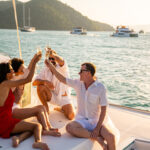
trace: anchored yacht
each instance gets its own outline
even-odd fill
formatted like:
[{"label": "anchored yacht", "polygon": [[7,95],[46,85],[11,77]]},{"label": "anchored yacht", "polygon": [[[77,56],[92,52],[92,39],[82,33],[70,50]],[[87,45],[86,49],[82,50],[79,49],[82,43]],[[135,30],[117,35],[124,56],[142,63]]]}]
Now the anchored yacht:
[{"label": "anchored yacht", "polygon": [[85,29],[81,27],[76,27],[78,28],[75,28],[69,33],[73,34],[84,35],[88,34],[87,33],[86,29]]},{"label": "anchored yacht", "polygon": [[34,32],[36,30],[35,27],[25,26],[21,28],[20,27],[20,31],[25,32]]},{"label": "anchored yacht", "polygon": [[112,35],[112,36],[117,37],[138,37],[138,33],[137,33],[132,29],[127,28],[129,27],[123,26],[117,26],[116,30]]},{"label": "anchored yacht", "polygon": [[28,9],[28,24],[29,25],[25,26],[25,7],[23,3],[23,27],[18,28],[21,30],[19,31],[26,32],[33,32],[37,29],[35,27],[31,27],[30,24],[30,9]]}]

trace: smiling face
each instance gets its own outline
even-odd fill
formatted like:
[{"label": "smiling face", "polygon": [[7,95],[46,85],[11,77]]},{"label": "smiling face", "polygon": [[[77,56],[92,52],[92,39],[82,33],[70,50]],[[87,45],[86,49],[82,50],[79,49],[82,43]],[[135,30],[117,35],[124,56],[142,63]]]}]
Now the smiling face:
[{"label": "smiling face", "polygon": [[49,57],[49,61],[55,66],[56,66],[56,61],[53,57]]}]

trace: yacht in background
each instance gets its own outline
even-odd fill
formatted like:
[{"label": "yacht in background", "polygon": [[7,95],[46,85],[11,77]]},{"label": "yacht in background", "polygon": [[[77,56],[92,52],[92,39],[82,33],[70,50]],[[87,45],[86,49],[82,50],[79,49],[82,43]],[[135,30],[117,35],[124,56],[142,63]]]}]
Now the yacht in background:
[{"label": "yacht in background", "polygon": [[20,31],[25,32],[33,32],[37,29],[35,27],[31,27],[30,24],[30,10],[29,8],[28,21],[28,26],[25,26],[25,12],[24,3],[23,6],[23,27],[20,27]]},{"label": "yacht in background", "polygon": [[117,26],[116,30],[112,35],[112,36],[117,37],[138,37],[138,33],[137,33],[132,29],[127,28],[129,27],[123,26]]},{"label": "yacht in background", "polygon": [[87,30],[82,27],[75,27],[77,28],[73,28],[73,30],[69,33],[72,34],[85,35],[87,34]]},{"label": "yacht in background", "polygon": [[140,34],[144,34],[144,30],[140,30],[139,33]]},{"label": "yacht in background", "polygon": [[25,32],[34,32],[36,30],[35,27],[25,26],[21,28],[20,27],[20,31]]}]

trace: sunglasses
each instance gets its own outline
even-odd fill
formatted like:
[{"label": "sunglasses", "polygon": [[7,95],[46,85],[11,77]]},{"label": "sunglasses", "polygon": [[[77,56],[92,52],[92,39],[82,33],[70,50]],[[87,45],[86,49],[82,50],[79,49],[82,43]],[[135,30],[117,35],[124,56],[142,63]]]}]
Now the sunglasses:
[{"label": "sunglasses", "polygon": [[54,61],[55,59],[51,57],[49,57],[49,61],[50,60]]},{"label": "sunglasses", "polygon": [[85,71],[85,72],[90,71],[85,69],[80,69],[80,72],[78,73],[81,73]]}]

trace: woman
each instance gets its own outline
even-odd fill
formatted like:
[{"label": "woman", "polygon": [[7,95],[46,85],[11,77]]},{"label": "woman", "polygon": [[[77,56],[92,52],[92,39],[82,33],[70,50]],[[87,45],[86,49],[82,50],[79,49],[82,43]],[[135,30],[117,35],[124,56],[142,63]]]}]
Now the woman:
[{"label": "woman", "polygon": [[15,87],[31,82],[34,72],[36,63],[40,60],[41,56],[41,53],[37,53],[39,54],[35,54],[34,58],[35,58],[31,68],[31,70],[28,75],[25,79],[17,80],[15,81],[11,80],[13,77],[14,72],[10,64],[8,63],[0,63],[0,137],[5,138],[9,138],[11,134],[13,134],[25,132],[27,131],[32,132],[34,133],[35,141],[32,146],[34,147],[32,148],[39,148],[43,150],[49,150],[49,148],[47,144],[42,142],[41,141],[42,126],[38,123],[34,123],[22,120],[16,119],[12,117],[12,109],[13,103],[15,98],[11,90],[12,87]]},{"label": "woman", "polygon": [[[43,105],[39,105],[34,107],[28,108],[20,108],[18,105],[24,90],[24,86],[19,86],[19,88],[16,88],[17,93],[15,94],[19,97],[14,97],[16,98],[14,103],[13,108],[12,114],[14,118],[21,119],[26,119],[35,116],[41,124],[43,128],[43,130],[50,130],[51,135],[58,136],[60,136],[60,133],[54,131],[58,131],[58,129],[52,128],[50,122],[49,123],[49,118],[46,110],[44,106]],[[27,77],[28,74],[31,69],[32,64],[34,61],[34,56],[30,63],[28,67],[29,68],[25,68],[24,66],[24,62],[23,60],[19,58],[15,58],[11,59],[11,65],[14,71],[15,75],[13,78],[13,80],[23,79],[23,78]]]}]

